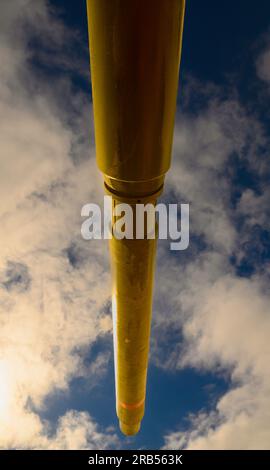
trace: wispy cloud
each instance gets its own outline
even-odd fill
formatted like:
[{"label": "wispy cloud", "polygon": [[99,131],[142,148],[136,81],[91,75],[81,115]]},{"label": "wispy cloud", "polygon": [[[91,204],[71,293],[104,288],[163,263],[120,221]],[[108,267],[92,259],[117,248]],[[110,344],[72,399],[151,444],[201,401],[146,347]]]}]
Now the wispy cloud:
[{"label": "wispy cloud", "polygon": [[[260,255],[262,239],[269,227],[267,202],[269,198],[265,182],[269,176],[269,148],[263,124],[242,106],[237,98],[223,97],[217,100],[216,91],[213,99],[210,94],[204,109],[180,120],[176,135],[174,169],[169,179],[174,193],[191,201],[191,231],[203,238],[204,242],[193,254],[167,258],[165,246],[160,265],[162,282],[158,286],[160,298],[168,298],[166,305],[160,300],[163,309],[155,317],[156,346],[161,332],[179,331],[180,341],[166,349],[166,354],[157,348],[153,355],[154,360],[168,369],[177,370],[188,366],[206,372],[226,373],[230,387],[217,401],[210,411],[201,410],[198,414],[189,416],[189,425],[167,433],[164,439],[164,448],[213,449],[269,449],[270,435],[269,397],[270,385],[269,376],[270,298],[267,286],[269,281],[269,257]],[[247,259],[252,262],[252,272],[247,271]],[[246,173],[250,180],[243,184]],[[257,232],[257,239],[253,238],[255,228]],[[198,239],[194,238],[193,243],[198,245]]]},{"label": "wispy cloud", "polygon": [[[100,374],[106,365],[108,352],[100,355],[97,363],[84,365],[81,352],[90,348],[97,338],[108,333],[111,328],[110,319],[104,310],[109,294],[109,279],[106,254],[98,243],[85,244],[80,237],[80,207],[90,198],[97,201],[101,195],[102,187],[97,184],[98,177],[93,158],[93,147],[89,147],[90,123],[90,103],[82,93],[73,91],[69,77],[64,73],[56,77],[48,70],[43,74],[37,61],[37,44],[46,45],[46,66],[55,65],[54,57],[71,70],[72,66],[65,48],[66,40],[78,40],[51,12],[47,1],[22,0],[15,2],[1,2],[1,35],[0,58],[3,72],[0,83],[0,111],[1,157],[0,192],[1,253],[0,262],[0,392],[1,396],[0,415],[1,423],[0,448],[87,448],[112,446],[116,439],[113,431],[100,430],[89,415],[71,410],[59,420],[56,432],[51,432],[50,423],[41,419],[38,410],[43,408],[45,398],[57,390],[67,390],[71,379],[83,375],[93,369],[92,379],[99,377],[95,370],[98,366]],[[43,61],[45,56],[38,54],[38,60]]]}]

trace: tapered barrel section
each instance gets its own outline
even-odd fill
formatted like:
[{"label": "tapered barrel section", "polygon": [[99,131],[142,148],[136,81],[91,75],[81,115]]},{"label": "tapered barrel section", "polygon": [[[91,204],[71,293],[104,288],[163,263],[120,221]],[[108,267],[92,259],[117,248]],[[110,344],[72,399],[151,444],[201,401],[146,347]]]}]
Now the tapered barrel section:
[{"label": "tapered barrel section", "polygon": [[[149,239],[145,236],[141,239],[127,239],[119,240],[114,236],[110,243],[113,279],[112,294],[112,305],[114,336],[115,375],[116,387],[116,406],[122,432],[127,435],[132,435],[138,432],[144,414],[147,371],[151,322],[153,281],[154,275],[156,248],[156,237],[154,232],[154,239]],[[129,202],[133,216],[135,230],[137,225],[135,205]],[[113,205],[122,204],[123,200],[113,200]]]},{"label": "tapered barrel section", "polygon": [[[176,104],[185,1],[181,0],[87,0],[91,69],[97,164],[104,176],[106,192],[112,196],[113,209],[123,203],[129,204],[133,215],[134,233],[136,233],[136,204],[155,203],[162,190],[166,173],[170,166],[171,152]],[[137,434],[144,413],[151,320],[156,247],[156,236],[150,240],[145,233],[142,239],[130,238],[119,239],[113,234],[110,244],[113,283],[112,287],[116,392],[116,406],[121,429],[125,435]]]}]

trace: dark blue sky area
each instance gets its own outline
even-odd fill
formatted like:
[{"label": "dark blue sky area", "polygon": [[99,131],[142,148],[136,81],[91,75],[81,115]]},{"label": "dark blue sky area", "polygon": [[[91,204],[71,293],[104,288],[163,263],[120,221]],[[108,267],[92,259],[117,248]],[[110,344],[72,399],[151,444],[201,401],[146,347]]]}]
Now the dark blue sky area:
[{"label": "dark blue sky area", "polygon": [[[210,80],[219,83],[223,82],[225,74],[239,72],[239,68],[248,66],[251,52],[262,39],[261,34],[266,33],[269,27],[270,5],[269,0],[260,0],[256,2],[249,0],[187,0],[182,58],[182,73],[192,73],[201,80]],[[66,23],[80,31],[83,39],[87,41],[86,1],[73,0],[51,0],[51,4],[55,6]]]},{"label": "dark blue sky area", "polygon": [[196,413],[202,409],[207,410],[213,407],[217,399],[227,388],[226,379],[209,374],[199,374],[191,369],[176,373],[169,373],[153,366],[149,367],[146,409],[140,433],[134,438],[125,438],[118,430],[118,421],[115,410],[114,375],[113,362],[110,361],[108,372],[92,389],[93,382],[90,376],[88,382],[77,378],[71,383],[69,395],[59,394],[47,399],[45,411],[38,413],[56,424],[57,418],[69,410],[74,408],[79,411],[88,411],[93,418],[105,428],[114,425],[124,448],[139,449],[137,448],[155,449],[164,445],[163,436],[173,430],[184,430],[188,428],[187,412]]}]

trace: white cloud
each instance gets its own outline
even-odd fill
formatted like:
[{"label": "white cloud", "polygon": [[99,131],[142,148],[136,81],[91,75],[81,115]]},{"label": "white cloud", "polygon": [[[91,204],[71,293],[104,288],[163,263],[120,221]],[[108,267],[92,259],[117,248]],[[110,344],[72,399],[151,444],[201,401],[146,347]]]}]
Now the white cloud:
[{"label": "white cloud", "polygon": [[270,399],[269,361],[270,357],[269,341],[270,329],[269,295],[265,288],[264,280],[257,276],[251,279],[237,278],[231,273],[224,275],[221,268],[219,275],[212,264],[213,260],[209,257],[204,263],[198,262],[186,269],[183,276],[183,285],[180,293],[182,318],[178,321],[182,323],[184,342],[180,355],[174,356],[168,365],[175,369],[189,366],[205,371],[225,372],[230,381],[230,388],[218,401],[215,408],[208,413],[203,411],[196,416],[191,416],[189,429],[168,433],[165,437],[164,448],[213,449],[269,449],[270,435],[269,417]]},{"label": "white cloud", "polygon": [[[0,268],[0,371],[0,417],[1,421],[0,448],[100,448],[116,442],[113,432],[99,430],[89,414],[70,411],[60,419],[55,433],[51,437],[50,424],[40,418],[38,412],[44,405],[44,399],[57,390],[67,390],[71,379],[92,371],[91,377],[94,383],[106,368],[109,353],[105,351],[92,364],[84,365],[84,353],[97,339],[111,331],[111,323],[103,308],[110,294],[110,286],[106,254],[100,242],[86,243],[80,238],[81,206],[89,200],[96,201],[101,197],[102,191],[93,157],[93,148],[88,145],[90,133],[90,104],[81,93],[71,93],[70,79],[63,74],[59,79],[52,76],[48,85],[49,75],[43,76],[30,62],[34,57],[30,39],[38,35],[39,44],[49,44],[45,57],[55,63],[54,53],[64,69],[73,67],[64,47],[66,38],[78,40],[50,11],[47,2],[30,0],[1,3],[1,37],[0,56],[2,71],[0,85],[0,122],[1,144],[0,203],[1,245]],[[70,255],[72,248],[77,252],[75,262]]]},{"label": "white cloud", "polygon": [[[159,311],[155,318],[156,334],[172,329],[181,333],[181,343],[167,351],[166,359],[159,360],[159,351],[154,352],[154,359],[165,368],[175,370],[189,366],[207,372],[226,373],[229,384],[229,391],[219,398],[215,407],[208,412],[203,410],[196,415],[191,415],[188,429],[173,430],[164,436],[164,448],[213,449],[269,449],[270,437],[270,385],[269,374],[270,352],[269,346],[270,328],[270,297],[268,291],[268,267],[254,274],[250,279],[237,277],[228,258],[235,254],[241,260],[247,239],[255,251],[256,246],[251,237],[251,229],[259,223],[262,229],[269,227],[267,216],[269,195],[262,181],[260,186],[261,196],[249,189],[243,192],[235,208],[229,203],[234,183],[230,157],[236,153],[257,178],[262,177],[262,167],[269,169],[269,163],[261,162],[260,145],[266,144],[262,126],[236,102],[229,101],[216,101],[214,106],[210,103],[206,110],[197,117],[182,118],[177,131],[175,157],[170,182],[175,193],[191,201],[191,231],[203,236],[206,243],[205,250],[187,258],[179,256],[168,260],[164,251],[161,264],[159,295],[167,300],[165,316]],[[249,146],[250,130],[259,129],[255,145]],[[234,221],[245,218],[237,227]]]},{"label": "white cloud", "polygon": [[118,439],[114,433],[107,429],[106,433],[100,432],[96,424],[91,419],[87,413],[70,411],[61,419],[60,419],[56,435],[51,439],[45,440],[45,444],[42,445],[47,449],[64,449],[71,450],[69,449],[82,450],[86,449],[95,450],[100,450],[115,447],[119,444]]},{"label": "white cloud", "polygon": [[[264,142],[263,132],[259,122],[245,110],[235,98],[221,98],[217,93],[215,97],[206,96],[207,106],[198,113],[190,115],[186,113],[181,115],[177,122],[174,143],[174,150],[173,167],[169,173],[167,182],[181,201],[191,202],[191,230],[198,235],[203,235],[213,247],[223,252],[230,253],[237,242],[237,235],[232,219],[232,212],[230,208],[232,162],[237,154],[240,159],[245,159],[250,165],[255,166],[253,155]],[[260,170],[256,166],[256,171]]]}]

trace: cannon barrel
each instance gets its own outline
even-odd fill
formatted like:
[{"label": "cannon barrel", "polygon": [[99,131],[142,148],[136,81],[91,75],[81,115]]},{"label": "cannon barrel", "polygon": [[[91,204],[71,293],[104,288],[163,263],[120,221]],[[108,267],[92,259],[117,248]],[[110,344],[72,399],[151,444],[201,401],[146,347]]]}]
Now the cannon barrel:
[{"label": "cannon barrel", "polygon": [[[103,174],[106,192],[112,196],[113,208],[124,202],[131,205],[136,226],[136,204],[155,203],[162,190],[166,173],[170,166],[178,84],[178,79],[183,27],[185,0],[87,0],[92,88],[97,165]],[[110,244],[112,275],[112,298],[116,395],[116,407],[122,433],[132,435],[138,433],[144,413],[151,320],[156,248],[156,236],[151,240],[145,236],[141,239],[119,239],[113,235]]]}]

